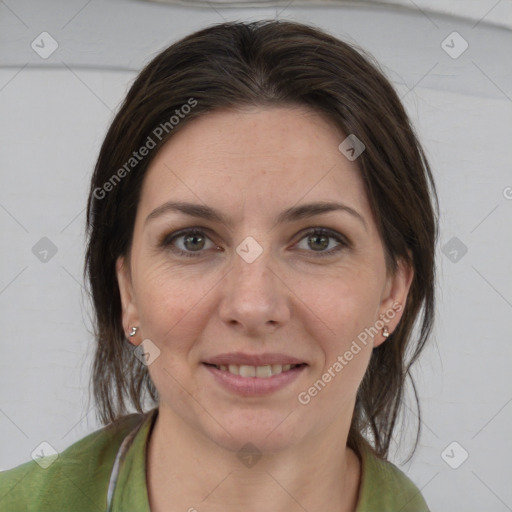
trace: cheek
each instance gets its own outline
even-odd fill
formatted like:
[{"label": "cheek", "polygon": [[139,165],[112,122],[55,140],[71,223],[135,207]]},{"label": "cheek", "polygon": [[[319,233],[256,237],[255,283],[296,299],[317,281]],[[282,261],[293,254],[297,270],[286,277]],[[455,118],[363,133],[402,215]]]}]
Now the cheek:
[{"label": "cheek", "polygon": [[[311,398],[315,397],[315,407],[328,417],[350,403],[354,400],[369,363],[373,347],[372,337],[368,335],[366,330],[375,323],[375,312],[379,303],[379,295],[373,285],[361,279],[340,278],[332,281],[323,293],[318,290],[312,295],[308,305],[321,321],[316,320],[316,326],[322,329],[317,330],[313,321],[304,322],[304,326],[316,347],[318,357],[312,369],[310,387],[303,391]],[[322,324],[328,328],[322,328]]]},{"label": "cheek", "polygon": [[192,274],[183,267],[175,266],[171,268],[165,261],[140,266],[143,270],[137,277],[137,305],[141,325],[144,329],[144,335],[159,344],[168,343],[172,340],[174,350],[178,351],[187,346],[187,341],[196,337],[203,327],[207,316],[207,297],[217,279],[207,273],[201,274]]},{"label": "cheek", "polygon": [[308,298],[301,316],[308,319],[302,324],[308,335],[314,342],[317,355],[316,362],[312,370],[311,388],[303,391],[311,397],[321,395],[315,402],[318,409],[324,411],[327,416],[331,414],[332,404],[337,404],[336,411],[354,399],[367,368],[373,347],[372,337],[368,335],[366,329],[374,324],[380,300],[379,276],[371,270],[351,266],[338,269],[336,273],[329,276],[318,277],[313,280],[301,280],[301,288],[297,292]]},{"label": "cheek", "polygon": [[[326,347],[330,351],[343,349],[355,337],[366,328],[372,325],[375,321],[380,302],[381,289],[379,285],[380,279],[376,273],[368,270],[353,267],[339,269],[326,275],[309,276],[301,279],[294,291],[303,302],[305,307],[317,319],[316,323],[324,327],[319,331],[310,333],[313,338],[318,338],[320,332],[325,333]],[[312,328],[314,322],[307,322]]]},{"label": "cheek", "polygon": [[[212,284],[207,276],[192,277],[189,271],[187,275],[177,267],[170,269],[166,262],[146,266],[138,277],[137,306],[144,337],[155,343],[160,350],[162,356],[155,359],[148,369],[152,380],[159,392],[166,390],[171,393],[174,402],[186,404],[190,394],[196,396],[200,391],[192,378],[193,368],[186,362],[191,356],[195,341],[199,338],[206,325],[210,313],[206,309],[207,302],[205,297]],[[186,388],[182,385],[186,382]]]}]

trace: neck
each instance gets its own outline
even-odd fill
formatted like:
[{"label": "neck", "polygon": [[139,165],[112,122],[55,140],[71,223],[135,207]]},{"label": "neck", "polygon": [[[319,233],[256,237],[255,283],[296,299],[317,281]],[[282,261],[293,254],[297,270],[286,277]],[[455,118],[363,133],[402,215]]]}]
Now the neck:
[{"label": "neck", "polygon": [[276,511],[304,510],[322,510],[326,512],[355,512],[357,503],[360,475],[360,463],[356,454],[345,445],[349,430],[347,425],[344,434],[340,436],[340,424],[335,424],[312,438],[277,452],[264,452],[259,459],[239,458],[236,451],[227,450],[192,429],[184,423],[170,410],[161,406],[148,443],[147,464],[148,495],[152,512],[169,511],[169,503],[173,504],[171,510],[225,512],[227,503],[230,509],[239,509],[254,512],[264,509]]}]

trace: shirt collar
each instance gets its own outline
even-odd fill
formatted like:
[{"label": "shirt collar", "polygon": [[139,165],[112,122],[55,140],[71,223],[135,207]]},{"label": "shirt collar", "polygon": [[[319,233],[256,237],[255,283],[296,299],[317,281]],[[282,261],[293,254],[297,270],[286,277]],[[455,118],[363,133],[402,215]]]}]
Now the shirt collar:
[{"label": "shirt collar", "polygon": [[158,414],[158,407],[145,414],[129,446],[126,447],[126,451],[121,454],[118,473],[112,498],[111,512],[119,512],[129,510],[136,510],[139,512],[150,512],[149,501],[147,490],[146,467],[147,444],[153,427]]}]

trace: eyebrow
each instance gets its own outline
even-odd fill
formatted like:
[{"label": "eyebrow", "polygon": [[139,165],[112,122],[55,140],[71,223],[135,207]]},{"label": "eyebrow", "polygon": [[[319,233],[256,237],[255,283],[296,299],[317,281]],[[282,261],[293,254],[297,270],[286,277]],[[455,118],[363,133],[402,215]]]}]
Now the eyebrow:
[{"label": "eyebrow", "polygon": [[[326,213],[336,211],[340,211],[348,213],[359,220],[364,225],[365,230],[369,230],[367,224],[362,215],[352,208],[341,203],[335,202],[315,202],[288,208],[280,213],[276,220],[276,225],[294,221]],[[177,202],[169,201],[156,208],[146,218],[145,223],[168,212],[178,212],[186,215],[220,223],[231,228],[233,224],[232,220],[227,218],[220,212],[208,206],[185,202]]]}]

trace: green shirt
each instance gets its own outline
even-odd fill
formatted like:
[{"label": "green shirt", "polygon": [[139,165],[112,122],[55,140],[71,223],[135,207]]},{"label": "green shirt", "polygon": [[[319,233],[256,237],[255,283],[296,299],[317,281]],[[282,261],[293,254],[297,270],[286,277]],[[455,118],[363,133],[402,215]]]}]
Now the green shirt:
[{"label": "green shirt", "polygon": [[[41,467],[48,458],[28,462],[10,470],[0,473],[0,510],[7,512],[29,511],[48,512],[101,512],[150,512],[146,483],[146,452],[147,442],[158,412],[157,407],[144,415],[136,414],[125,416],[113,424],[96,431],[67,448],[45,469]],[[366,448],[361,455],[361,481],[356,512],[430,512],[419,490],[403,472],[391,463],[379,459]]]}]

